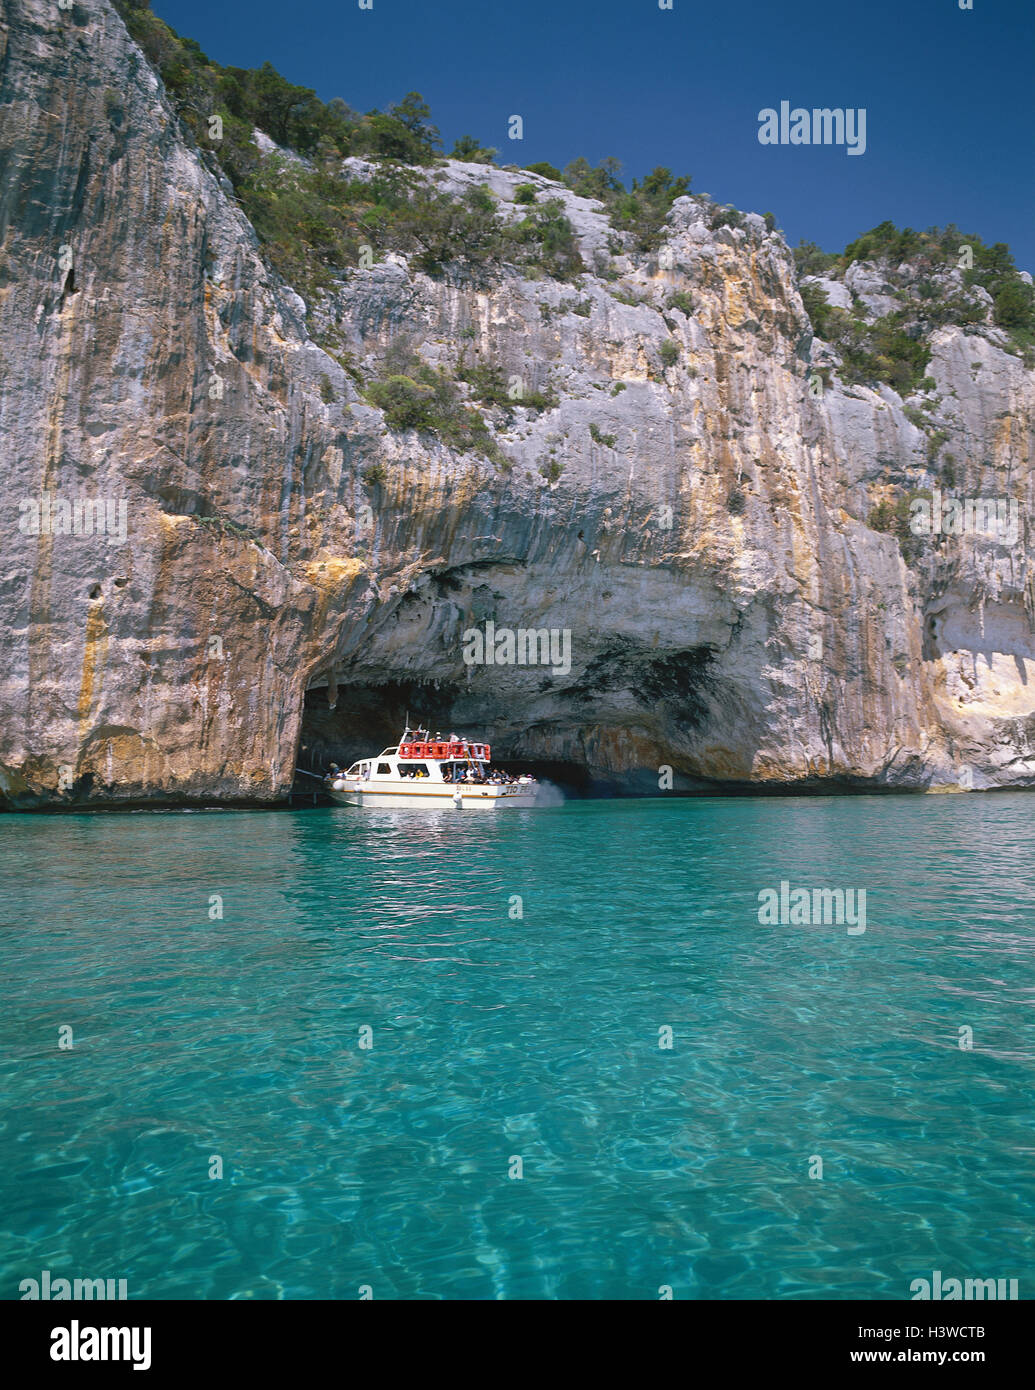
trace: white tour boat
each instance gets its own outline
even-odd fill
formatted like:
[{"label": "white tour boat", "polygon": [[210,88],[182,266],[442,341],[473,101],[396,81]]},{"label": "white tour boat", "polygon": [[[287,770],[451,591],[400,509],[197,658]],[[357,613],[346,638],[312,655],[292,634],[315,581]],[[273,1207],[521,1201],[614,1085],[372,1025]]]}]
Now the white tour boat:
[{"label": "white tour boat", "polygon": [[526,808],[535,806],[539,783],[530,776],[513,777],[490,766],[491,746],[453,734],[430,738],[427,730],[407,726],[398,745],[387,748],[375,757],[359,760],[343,772],[333,764],[324,782],[328,793],[338,803],[379,808],[397,807],[479,809],[489,810]]}]

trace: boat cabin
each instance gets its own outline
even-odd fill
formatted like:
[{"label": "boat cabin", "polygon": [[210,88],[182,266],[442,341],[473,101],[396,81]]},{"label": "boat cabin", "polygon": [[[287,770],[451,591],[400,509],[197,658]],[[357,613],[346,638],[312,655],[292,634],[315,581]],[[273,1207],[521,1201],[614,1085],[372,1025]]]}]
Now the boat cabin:
[{"label": "boat cabin", "polygon": [[483,781],[487,776],[491,759],[491,747],[488,743],[475,742],[453,735],[446,739],[429,737],[428,731],[420,729],[412,730],[407,727],[399,744],[385,749],[378,757],[358,761],[348,768],[344,776],[373,781],[381,779],[423,779],[454,784],[470,780]]}]

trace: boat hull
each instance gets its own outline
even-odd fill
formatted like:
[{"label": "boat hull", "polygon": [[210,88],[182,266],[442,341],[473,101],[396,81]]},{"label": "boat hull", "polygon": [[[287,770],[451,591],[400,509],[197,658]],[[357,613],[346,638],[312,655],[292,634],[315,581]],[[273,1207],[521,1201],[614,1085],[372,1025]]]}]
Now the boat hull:
[{"label": "boat hull", "polygon": [[461,789],[457,798],[456,788],[443,785],[439,787],[394,789],[376,789],[367,784],[362,786],[338,790],[328,789],[328,795],[339,804],[381,809],[454,809],[490,811],[533,808],[536,802],[535,788],[504,789],[478,786]]}]

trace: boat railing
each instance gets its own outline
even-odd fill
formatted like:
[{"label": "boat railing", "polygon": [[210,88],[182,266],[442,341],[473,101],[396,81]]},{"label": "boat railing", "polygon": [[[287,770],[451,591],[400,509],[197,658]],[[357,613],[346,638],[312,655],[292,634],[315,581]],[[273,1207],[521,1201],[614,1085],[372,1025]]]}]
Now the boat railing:
[{"label": "boat railing", "polygon": [[422,758],[436,760],[447,760],[464,759],[470,761],[487,762],[491,760],[491,746],[487,744],[473,743],[464,740],[401,742],[397,751],[399,758]]}]

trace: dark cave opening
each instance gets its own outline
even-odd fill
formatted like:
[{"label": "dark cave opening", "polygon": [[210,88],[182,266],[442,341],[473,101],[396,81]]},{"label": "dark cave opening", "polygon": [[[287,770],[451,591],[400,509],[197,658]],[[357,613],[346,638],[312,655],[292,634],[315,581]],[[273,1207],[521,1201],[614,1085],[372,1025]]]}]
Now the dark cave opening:
[{"label": "dark cave opening", "polygon": [[[333,710],[327,686],[315,686],[305,692],[294,792],[311,797],[316,787],[312,774],[323,776],[332,761],[344,768],[360,757],[367,757],[397,743],[407,721],[429,727],[432,733],[456,730],[471,737],[493,739],[493,729],[474,713],[465,688],[455,685],[410,681],[392,681],[379,685],[339,685]],[[493,754],[493,764],[516,775],[528,773],[562,787],[569,797],[593,794],[591,774],[583,764],[574,761],[509,757],[498,742]]]},{"label": "dark cave opening", "polygon": [[427,711],[440,708],[449,699],[440,700],[438,691],[417,681],[388,683],[376,686],[362,685],[338,686],[335,704],[331,709],[328,687],[322,686],[308,689],[305,694],[297,766],[305,771],[323,774],[331,761],[345,767],[358,758],[368,756],[398,742],[406,720],[427,722]]},{"label": "dark cave opening", "polygon": [[[645,752],[656,733],[649,720],[664,719],[669,735],[692,748],[694,739],[706,728],[717,688],[710,678],[714,653],[705,645],[660,655],[644,653],[638,644],[617,640],[595,657],[577,683],[559,692],[559,722],[523,725],[520,707],[501,706],[498,696],[472,691],[465,681],[406,679],[338,685],[332,695],[326,684],[313,686],[305,692],[293,794],[308,803],[323,798],[319,783],[332,762],[342,767],[396,745],[407,722],[428,728],[433,737],[454,731],[493,744],[492,763],[515,775],[526,773],[560,788],[568,799],[707,796],[786,796],[839,795],[886,790],[869,779],[821,777],[782,783],[731,777],[718,779],[694,772],[670,754],[676,776],[662,789],[658,766],[645,764],[609,774],[578,757],[584,738],[591,749],[599,737],[643,739]],[[640,700],[627,703],[628,723],[618,726],[610,702],[634,691]],[[541,756],[528,755],[530,747],[543,750]]]}]

